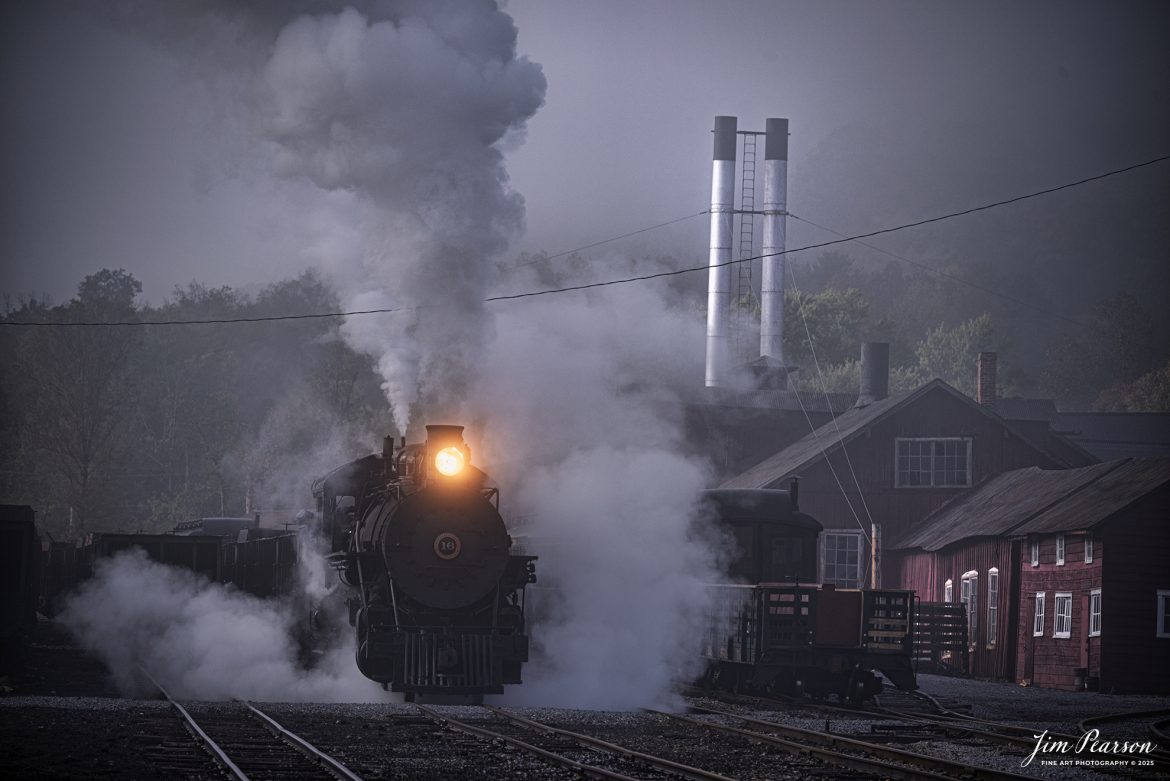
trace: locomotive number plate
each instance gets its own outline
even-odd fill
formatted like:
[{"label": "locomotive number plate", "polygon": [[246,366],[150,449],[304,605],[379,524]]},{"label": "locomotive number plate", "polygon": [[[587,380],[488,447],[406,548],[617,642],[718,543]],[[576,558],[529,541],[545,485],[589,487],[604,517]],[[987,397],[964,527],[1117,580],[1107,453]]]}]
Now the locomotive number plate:
[{"label": "locomotive number plate", "polygon": [[460,538],[453,533],[446,532],[436,536],[433,547],[435,553],[440,559],[449,560],[453,559],[459,555],[462,546]]}]

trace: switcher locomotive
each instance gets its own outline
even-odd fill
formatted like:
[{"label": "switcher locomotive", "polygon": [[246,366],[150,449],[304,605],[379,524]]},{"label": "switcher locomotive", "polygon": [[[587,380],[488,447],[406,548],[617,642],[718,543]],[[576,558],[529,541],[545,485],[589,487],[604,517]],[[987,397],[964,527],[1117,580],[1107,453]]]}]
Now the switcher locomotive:
[{"label": "switcher locomotive", "polygon": [[385,440],[383,452],[348,463],[313,483],[321,529],[331,549],[330,560],[352,592],[347,601],[350,623],[357,632],[356,662],[361,672],[390,690],[404,693],[408,700],[439,695],[458,695],[477,702],[486,694],[502,693],[504,684],[521,683],[521,669],[528,657],[524,599],[526,585],[535,581],[535,557],[513,554],[511,539],[499,511],[499,493],[486,474],[471,464],[470,449],[462,438],[463,426],[428,425],[425,444],[400,445],[396,453],[392,437]]},{"label": "switcher locomotive", "polygon": [[917,687],[912,663],[914,593],[895,589],[849,589],[817,584],[817,541],[822,528],[816,519],[799,511],[796,481],[789,490],[759,489],[719,489],[704,492],[709,513],[736,543],[737,555],[731,566],[737,584],[712,586],[713,613],[708,617],[704,654],[707,664],[703,683],[733,690],[748,689],[770,694],[836,695],[843,701],[856,704],[881,692],[883,684],[874,671],[880,671],[899,689],[912,690]]}]

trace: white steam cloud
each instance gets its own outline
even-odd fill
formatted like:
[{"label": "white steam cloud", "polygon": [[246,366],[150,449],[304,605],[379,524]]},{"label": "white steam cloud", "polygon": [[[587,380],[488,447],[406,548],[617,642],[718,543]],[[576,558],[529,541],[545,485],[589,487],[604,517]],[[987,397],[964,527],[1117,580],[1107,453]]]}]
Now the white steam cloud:
[{"label": "white steam cloud", "polygon": [[[721,581],[722,541],[701,533],[695,521],[697,493],[708,483],[706,463],[685,453],[670,390],[701,374],[702,321],[666,300],[654,286],[631,286],[592,293],[551,296],[498,311],[495,338],[486,356],[472,417],[488,465],[503,485],[505,506],[528,521],[512,534],[526,534],[540,558],[532,628],[534,654],[523,685],[506,693],[510,701],[582,707],[625,708],[664,703],[674,683],[698,675],[700,629],[707,611],[706,583]],[[585,279],[614,272],[595,268]]]},{"label": "white steam cloud", "polygon": [[145,669],[176,698],[216,700],[242,698],[266,701],[381,701],[389,699],[379,686],[361,675],[354,664],[352,643],[335,649],[308,671],[300,666],[291,631],[295,621],[286,603],[262,600],[205,580],[201,575],[152,561],[137,548],[97,562],[95,575],[67,605],[60,620],[90,649],[96,652],[109,668],[120,691],[130,696],[150,690],[138,667]]},{"label": "white steam cloud", "polygon": [[[695,313],[669,303],[655,283],[488,305],[488,292],[517,292],[543,287],[532,268],[495,281],[496,260],[523,227],[523,201],[508,188],[502,153],[522,139],[526,122],[544,101],[542,70],[516,53],[516,27],[492,0],[383,0],[360,3],[182,5],[201,24],[138,24],[137,28],[165,43],[197,35],[215,46],[187,48],[219,99],[234,106],[220,132],[247,134],[237,146],[246,176],[256,179],[243,190],[264,194],[295,215],[298,258],[322,266],[347,310],[397,308],[394,314],[350,318],[340,330],[351,346],[373,357],[400,433],[417,441],[420,423],[463,422],[477,459],[502,485],[506,515],[529,521],[512,533],[531,535],[546,600],[532,629],[534,659],[508,700],[599,707],[630,707],[663,702],[673,682],[697,672],[700,623],[706,609],[704,584],[719,579],[722,543],[695,533],[695,497],[708,480],[705,462],[686,454],[670,388],[693,384],[702,376],[703,323]],[[257,687],[254,697],[367,698],[351,657],[306,676],[298,675],[282,637],[288,626],[274,607],[213,587],[194,589],[192,580],[139,559],[105,568],[69,613],[78,633],[121,671],[133,660],[173,673],[177,692],[206,697],[233,694],[237,682]],[[575,268],[573,283],[616,275],[627,260],[613,257],[606,268]],[[250,455],[264,467],[283,449],[260,443]],[[273,430],[273,443],[296,440]],[[271,467],[266,474],[300,472]]]}]

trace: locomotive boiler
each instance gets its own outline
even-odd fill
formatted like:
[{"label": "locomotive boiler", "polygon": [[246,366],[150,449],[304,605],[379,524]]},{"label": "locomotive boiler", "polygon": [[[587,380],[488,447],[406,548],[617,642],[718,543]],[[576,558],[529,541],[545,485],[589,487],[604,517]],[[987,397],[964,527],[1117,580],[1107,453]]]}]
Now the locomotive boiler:
[{"label": "locomotive boiler", "polygon": [[402,445],[395,451],[393,438],[386,438],[382,452],[348,463],[313,483],[321,529],[331,548],[330,560],[352,592],[347,601],[350,623],[356,630],[356,660],[361,673],[412,700],[420,696],[461,695],[477,702],[485,694],[502,693],[504,685],[521,683],[521,669],[529,654],[523,601],[527,583],[535,582],[535,557],[511,553],[512,541],[499,511],[499,493],[486,474],[471,464],[471,453],[462,436],[463,426],[428,424],[425,444]]}]

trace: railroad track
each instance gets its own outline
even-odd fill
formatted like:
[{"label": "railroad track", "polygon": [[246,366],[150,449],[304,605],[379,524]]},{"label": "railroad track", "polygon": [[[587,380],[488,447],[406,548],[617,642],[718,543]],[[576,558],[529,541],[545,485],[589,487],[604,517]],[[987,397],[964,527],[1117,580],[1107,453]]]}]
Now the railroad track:
[{"label": "railroad track", "polygon": [[152,763],[163,777],[188,778],[206,778],[207,755],[232,778],[241,781],[272,779],[303,781],[329,780],[362,781],[359,777],[337,760],[285,728],[261,710],[246,702],[218,703],[202,706],[196,719],[189,708],[176,701],[155,679],[149,678],[168,702],[193,741],[183,741],[167,734],[165,726],[154,723],[153,738],[146,750],[151,756]]},{"label": "railroad track", "polygon": [[1017,774],[969,765],[837,734],[789,726],[728,711],[710,708],[693,708],[704,715],[740,722],[738,726],[667,713],[660,714],[670,719],[776,746],[795,755],[811,754],[826,763],[852,771],[872,773],[885,778],[912,779],[975,779],[979,781],[1007,781],[1028,778]]},{"label": "railroad track", "polygon": [[561,729],[545,723],[521,717],[493,706],[482,707],[497,718],[488,726],[454,719],[428,706],[415,705],[426,715],[442,726],[489,741],[504,743],[516,749],[539,757],[552,764],[578,773],[585,777],[610,781],[643,781],[647,779],[690,779],[694,781],[733,781],[729,777],[662,757],[634,750],[578,732]]}]

